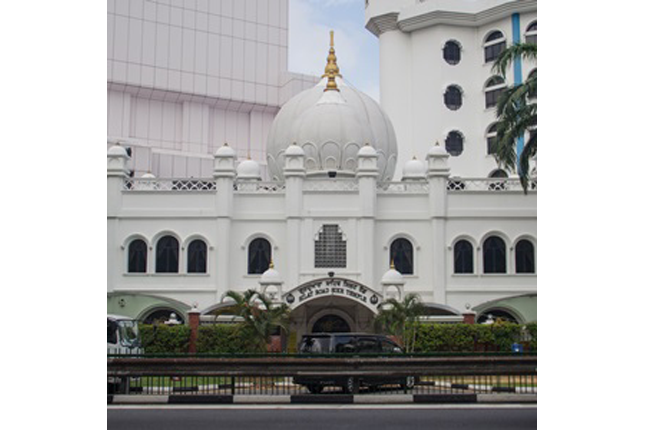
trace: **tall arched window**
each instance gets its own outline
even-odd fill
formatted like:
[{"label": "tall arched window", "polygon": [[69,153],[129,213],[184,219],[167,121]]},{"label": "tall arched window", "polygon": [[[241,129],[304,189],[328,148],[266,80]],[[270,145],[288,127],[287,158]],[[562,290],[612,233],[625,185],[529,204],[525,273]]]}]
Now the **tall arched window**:
[{"label": "tall arched window", "polygon": [[447,87],[447,88],[444,94],[444,103],[448,109],[453,110],[457,110],[461,107],[463,102],[462,97],[462,90],[456,85],[451,85]]},{"label": "tall arched window", "polygon": [[474,273],[473,254],[473,246],[469,241],[465,240],[460,240],[455,244],[454,249],[454,273],[463,274],[470,274]]},{"label": "tall arched window", "polygon": [[128,251],[128,273],[146,273],[147,269],[147,246],[145,242],[140,239],[136,239],[129,244]]},{"label": "tall arched window", "polygon": [[414,269],[413,262],[413,247],[409,240],[403,238],[399,238],[392,242],[390,249],[390,259],[394,264],[396,270],[402,274],[413,274]]},{"label": "tall arched window", "polygon": [[535,273],[535,259],[534,246],[530,241],[526,240],[520,240],[515,247],[515,253],[516,273]]},{"label": "tall arched window", "polygon": [[483,248],[484,266],[484,273],[506,273],[506,246],[504,240],[496,236],[491,236],[485,240]]},{"label": "tall arched window", "polygon": [[454,156],[458,156],[463,152],[464,146],[463,148],[464,137],[459,131],[453,130],[447,135],[445,142],[445,146],[446,150],[450,155]]},{"label": "tall arched window", "polygon": [[164,236],[157,242],[156,251],[156,273],[178,273],[179,263],[179,245],[178,240],[171,236]]},{"label": "tall arched window", "polygon": [[443,51],[443,57],[446,62],[451,65],[455,65],[459,63],[461,59],[461,47],[459,43],[453,40],[449,40],[444,46]]},{"label": "tall arched window", "polygon": [[525,35],[525,39],[527,44],[533,44],[537,45],[537,21],[535,21],[528,25]]},{"label": "tall arched window", "polygon": [[205,242],[201,240],[193,240],[188,247],[188,258],[187,273],[206,273],[207,269],[207,247]]},{"label": "tall arched window", "polygon": [[497,139],[497,123],[492,123],[488,128],[486,132],[487,148],[487,155],[491,155],[495,154],[495,147]]},{"label": "tall arched window", "polygon": [[256,238],[249,244],[248,255],[248,274],[261,274],[268,270],[272,257],[272,250],[270,242],[263,238]]},{"label": "tall arched window", "polygon": [[490,62],[495,61],[506,47],[506,39],[501,31],[496,30],[490,33],[486,38],[484,42],[485,62]]},{"label": "tall arched window", "polygon": [[486,82],[485,87],[485,107],[487,108],[496,107],[499,98],[506,88],[504,79],[500,76],[493,76]]}]

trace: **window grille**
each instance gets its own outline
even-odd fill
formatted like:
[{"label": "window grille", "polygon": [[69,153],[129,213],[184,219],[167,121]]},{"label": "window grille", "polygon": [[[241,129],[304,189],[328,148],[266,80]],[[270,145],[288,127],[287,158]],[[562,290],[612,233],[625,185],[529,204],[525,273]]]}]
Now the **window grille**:
[{"label": "window grille", "polygon": [[338,225],[323,225],[315,242],[315,268],[346,268],[346,242]]},{"label": "window grille", "polygon": [[530,241],[526,240],[522,240],[517,243],[515,249],[516,269],[516,273],[535,273],[535,261],[534,246]]},{"label": "window grille", "polygon": [[445,141],[445,146],[448,153],[453,156],[458,156],[462,153],[464,148],[463,144],[464,138],[460,132],[456,131],[451,131],[448,135]]},{"label": "window grille", "polygon": [[494,236],[487,238],[483,247],[484,259],[484,273],[506,273],[506,247],[505,243],[501,238]]},{"label": "window grille", "polygon": [[459,87],[455,85],[450,85],[446,90],[444,94],[444,102],[447,108],[451,110],[458,110],[462,105],[462,93]]}]

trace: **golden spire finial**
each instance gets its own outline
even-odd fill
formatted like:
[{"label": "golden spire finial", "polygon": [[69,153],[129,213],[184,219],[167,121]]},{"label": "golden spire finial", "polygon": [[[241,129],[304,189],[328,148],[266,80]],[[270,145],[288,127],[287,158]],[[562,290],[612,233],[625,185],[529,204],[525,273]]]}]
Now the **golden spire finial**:
[{"label": "golden spire finial", "polygon": [[269,267],[270,269],[274,269],[274,265],[273,260],[272,258],[270,261]]},{"label": "golden spire finial", "polygon": [[391,259],[390,268],[391,269],[395,269],[395,265],[393,259]]},{"label": "golden spire finial", "polygon": [[325,73],[321,77],[328,77],[328,82],[325,91],[330,90],[339,91],[335,78],[336,76],[343,77],[340,73],[339,68],[337,64],[337,58],[335,54],[334,43],[334,34],[333,29],[330,33],[330,48],[329,53],[327,59],[327,64],[325,68]]}]

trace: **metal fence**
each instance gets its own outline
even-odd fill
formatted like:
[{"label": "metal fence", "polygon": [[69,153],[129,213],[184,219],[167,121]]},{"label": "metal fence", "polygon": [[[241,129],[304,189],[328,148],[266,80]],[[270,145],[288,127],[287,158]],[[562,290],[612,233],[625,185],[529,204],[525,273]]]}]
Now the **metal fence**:
[{"label": "metal fence", "polygon": [[404,394],[417,396],[494,394],[501,393],[521,395],[537,393],[537,356],[533,354],[494,355],[426,356],[359,356],[347,357],[293,356],[283,355],[256,357],[163,357],[152,358],[108,357],[108,395],[119,394],[137,396],[172,396],[177,400],[207,398],[231,399],[235,396],[306,396],[320,398],[346,394],[357,395]]}]

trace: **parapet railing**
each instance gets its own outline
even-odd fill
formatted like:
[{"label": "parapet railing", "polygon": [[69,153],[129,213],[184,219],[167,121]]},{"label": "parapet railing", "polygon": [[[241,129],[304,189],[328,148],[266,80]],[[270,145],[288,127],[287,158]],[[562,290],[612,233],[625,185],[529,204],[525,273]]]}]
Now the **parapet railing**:
[{"label": "parapet railing", "polygon": [[142,178],[132,178],[124,181],[123,190],[125,191],[166,192],[212,192],[216,191],[216,182],[213,178],[201,179],[195,179],[191,178],[185,179]]},{"label": "parapet railing", "polygon": [[[520,180],[516,178],[463,178],[453,177],[448,180],[447,189],[450,192],[515,192],[519,191],[523,192],[523,189]],[[532,178],[529,184],[528,191],[537,191],[537,178]]]}]

